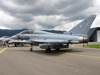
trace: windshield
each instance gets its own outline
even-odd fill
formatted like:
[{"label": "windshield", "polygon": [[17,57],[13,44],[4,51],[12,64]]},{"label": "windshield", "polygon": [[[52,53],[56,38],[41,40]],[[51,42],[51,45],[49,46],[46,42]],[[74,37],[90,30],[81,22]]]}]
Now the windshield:
[{"label": "windshield", "polygon": [[31,34],[35,31],[33,30],[26,30],[24,31],[23,31],[19,34]]}]

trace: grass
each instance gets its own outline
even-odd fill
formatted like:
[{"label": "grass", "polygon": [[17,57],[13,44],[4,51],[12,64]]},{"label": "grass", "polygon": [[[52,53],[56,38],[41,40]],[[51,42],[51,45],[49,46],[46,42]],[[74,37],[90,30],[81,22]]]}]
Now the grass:
[{"label": "grass", "polygon": [[85,45],[86,48],[100,48],[100,44],[93,44],[91,45]]},{"label": "grass", "polygon": [[8,47],[8,45],[1,45],[0,47]]}]

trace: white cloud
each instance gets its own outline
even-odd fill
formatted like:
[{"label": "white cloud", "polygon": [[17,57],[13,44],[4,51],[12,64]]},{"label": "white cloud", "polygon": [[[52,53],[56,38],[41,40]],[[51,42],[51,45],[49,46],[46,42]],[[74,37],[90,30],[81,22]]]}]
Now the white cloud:
[{"label": "white cloud", "polygon": [[97,17],[94,22],[92,26],[92,27],[99,26],[100,12],[99,8],[100,6],[100,1],[98,0],[88,0],[90,1],[84,0],[79,0],[75,1],[71,0],[1,0],[0,5],[0,18],[3,18],[0,21],[0,26],[6,27],[12,29],[21,29],[25,28],[32,29],[51,29],[66,30],[72,27],[73,26],[74,26],[82,20],[90,15],[95,14],[97,14]]},{"label": "white cloud", "polygon": [[6,22],[11,22],[15,19],[13,17],[2,11],[0,11],[0,21],[4,23],[4,22],[8,21]]},{"label": "white cloud", "polygon": [[2,11],[0,11],[0,28],[3,29],[1,28],[5,29],[3,28],[8,29],[6,28],[10,29],[9,25],[12,24],[10,23],[14,21],[14,18],[6,13]]},{"label": "white cloud", "polygon": [[79,21],[69,22],[67,23],[66,21],[62,23],[63,24],[58,26],[52,29],[56,30],[60,30],[64,31],[62,30],[68,31],[69,30],[81,22],[81,20],[77,20]]},{"label": "white cloud", "polygon": [[0,26],[0,29],[6,29],[10,30],[11,29],[3,26]]}]

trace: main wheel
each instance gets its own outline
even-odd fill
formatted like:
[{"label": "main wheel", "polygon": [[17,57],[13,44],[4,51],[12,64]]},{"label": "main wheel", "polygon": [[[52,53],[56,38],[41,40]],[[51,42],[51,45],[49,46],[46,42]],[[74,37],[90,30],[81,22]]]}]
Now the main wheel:
[{"label": "main wheel", "polygon": [[14,46],[17,47],[17,43],[14,43]]},{"label": "main wheel", "polygon": [[55,51],[59,51],[61,49],[57,48],[56,47]]},{"label": "main wheel", "polygon": [[32,47],[31,49],[30,47],[30,51],[33,51]]}]

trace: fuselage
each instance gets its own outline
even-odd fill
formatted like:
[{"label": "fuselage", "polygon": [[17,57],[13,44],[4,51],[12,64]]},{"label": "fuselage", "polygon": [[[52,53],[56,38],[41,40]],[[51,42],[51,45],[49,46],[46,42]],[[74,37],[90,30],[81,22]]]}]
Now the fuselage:
[{"label": "fuselage", "polygon": [[36,34],[32,33],[34,34],[20,34],[17,36],[21,39],[23,39],[30,40],[28,39],[37,40],[56,40],[68,42],[73,43],[80,43],[84,42],[84,43],[88,42],[88,38],[85,36],[86,37],[82,36],[69,35],[63,34],[57,34],[53,33],[43,34]]}]

